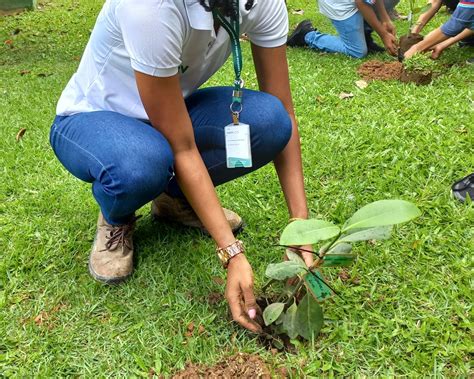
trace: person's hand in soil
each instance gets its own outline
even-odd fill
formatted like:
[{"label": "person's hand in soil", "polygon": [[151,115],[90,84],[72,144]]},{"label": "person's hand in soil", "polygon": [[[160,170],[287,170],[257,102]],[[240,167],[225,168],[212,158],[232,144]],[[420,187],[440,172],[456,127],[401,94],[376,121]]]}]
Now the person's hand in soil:
[{"label": "person's hand in soil", "polygon": [[384,45],[390,55],[395,56],[397,53],[397,42],[395,36],[392,34],[387,32],[381,36]]},{"label": "person's hand in soil", "polygon": [[444,50],[449,47],[458,42],[462,41],[463,39],[470,38],[474,35],[474,31],[469,29],[466,29],[457,35],[437,44],[436,45],[431,47],[430,50],[432,51],[431,56],[432,59],[436,59],[440,57]]},{"label": "person's hand in soil", "polygon": [[225,296],[229,304],[233,319],[245,328],[253,332],[258,333],[262,333],[262,327],[257,323],[258,315],[261,311],[256,302],[253,287],[253,271],[244,254],[239,254],[231,259],[228,266],[227,281]]},{"label": "person's hand in soil", "polygon": [[442,47],[440,43],[432,48],[431,57],[433,59],[438,59],[442,53],[444,49],[443,46]]}]

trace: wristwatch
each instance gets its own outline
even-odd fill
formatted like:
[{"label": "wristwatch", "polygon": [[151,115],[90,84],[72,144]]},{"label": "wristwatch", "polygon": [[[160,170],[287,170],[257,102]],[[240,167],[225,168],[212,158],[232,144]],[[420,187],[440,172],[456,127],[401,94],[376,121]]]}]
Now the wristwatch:
[{"label": "wristwatch", "polygon": [[243,241],[237,240],[235,242],[224,248],[220,248],[218,247],[216,248],[216,252],[222,264],[225,270],[228,266],[230,259],[236,256],[237,255],[245,252],[245,249],[242,242]]}]

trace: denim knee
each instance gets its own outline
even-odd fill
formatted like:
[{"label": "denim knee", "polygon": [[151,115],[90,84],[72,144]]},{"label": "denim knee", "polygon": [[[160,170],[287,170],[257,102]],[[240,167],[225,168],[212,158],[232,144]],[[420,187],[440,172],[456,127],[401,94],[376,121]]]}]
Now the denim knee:
[{"label": "denim knee", "polygon": [[358,59],[366,57],[368,53],[368,49],[366,45],[365,46],[361,46],[356,48],[352,48],[347,50],[347,54],[352,57]]},{"label": "denim knee", "polygon": [[258,108],[251,112],[252,118],[249,122],[251,126],[253,136],[257,141],[257,146],[256,152],[262,156],[262,160],[267,161],[273,160],[277,154],[283,150],[291,137],[292,131],[292,123],[289,114],[279,99],[272,95],[261,92],[256,93],[257,98],[247,101],[247,104],[251,102]]},{"label": "denim knee", "polygon": [[[119,219],[130,214],[156,197],[164,191],[169,181],[173,175],[173,155],[170,146],[167,144],[159,147],[154,151],[149,152],[139,157],[123,157],[123,159],[117,159],[111,167],[105,168],[106,175],[102,177],[97,178],[98,183],[94,183],[94,193],[100,204],[108,208],[108,216],[112,219]],[[106,199],[100,199],[106,194]],[[114,199],[112,204],[109,202]]]}]

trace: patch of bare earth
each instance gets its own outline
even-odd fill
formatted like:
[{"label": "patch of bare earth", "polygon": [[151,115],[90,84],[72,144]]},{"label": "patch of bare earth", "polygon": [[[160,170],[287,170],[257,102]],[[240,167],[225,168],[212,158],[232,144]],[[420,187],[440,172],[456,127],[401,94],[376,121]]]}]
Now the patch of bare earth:
[{"label": "patch of bare earth", "polygon": [[203,378],[209,379],[226,378],[255,378],[270,379],[271,375],[269,370],[264,361],[257,355],[239,353],[230,357],[229,357],[213,366],[209,367],[193,364],[188,364],[184,370],[177,373],[171,378],[175,379],[180,379]]},{"label": "patch of bare earth", "polygon": [[402,74],[403,66],[401,62],[386,62],[375,60],[370,60],[360,65],[357,72],[361,77],[367,81],[376,80],[399,80]]}]

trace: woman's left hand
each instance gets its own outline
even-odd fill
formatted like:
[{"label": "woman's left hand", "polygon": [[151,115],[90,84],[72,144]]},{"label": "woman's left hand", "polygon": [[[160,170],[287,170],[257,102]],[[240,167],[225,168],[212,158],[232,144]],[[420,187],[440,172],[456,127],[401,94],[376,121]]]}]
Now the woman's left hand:
[{"label": "woman's left hand", "polygon": [[[314,253],[310,253],[314,250],[313,249],[312,245],[303,245],[305,246],[300,246],[292,248],[290,248],[290,250],[295,252],[301,256],[301,257],[305,262],[308,267],[312,267],[311,266],[314,262]],[[286,253],[285,255],[285,261],[287,258]],[[299,250],[300,247],[302,250]],[[307,250],[305,251],[301,251],[303,250]]]}]

